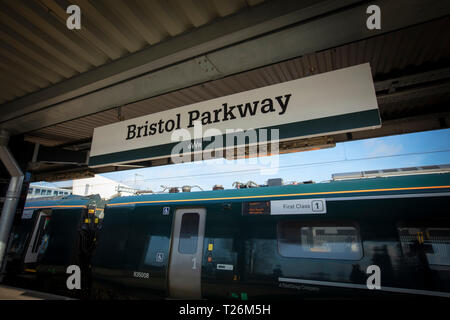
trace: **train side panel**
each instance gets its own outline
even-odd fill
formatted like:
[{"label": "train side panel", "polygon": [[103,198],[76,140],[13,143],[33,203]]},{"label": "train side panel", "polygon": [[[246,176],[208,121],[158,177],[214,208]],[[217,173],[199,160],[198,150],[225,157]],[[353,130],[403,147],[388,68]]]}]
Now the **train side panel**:
[{"label": "train side panel", "polygon": [[[187,233],[180,232],[180,237],[194,238],[203,237],[201,267],[201,298],[214,299],[302,298],[373,297],[450,296],[449,270],[450,266],[450,219],[448,212],[450,197],[445,191],[449,189],[449,174],[442,175],[373,179],[369,181],[345,181],[320,185],[293,186],[171,195],[156,195],[115,200],[105,211],[105,219],[93,264],[94,276],[94,298],[166,298],[171,296],[169,275],[171,253],[181,248],[174,247],[174,215],[180,209],[206,210],[204,235],[189,229]],[[248,202],[265,202],[270,207],[272,201],[285,201],[317,198],[319,193],[327,213],[279,214],[255,210],[254,215],[248,212]],[[380,268],[381,290],[369,290],[367,282],[372,273],[371,265]],[[193,252],[187,252],[194,258],[179,270],[198,269]]]},{"label": "train side panel", "polygon": [[[250,216],[246,218],[248,237],[245,245],[246,269],[245,280],[246,296],[256,298],[265,298],[299,296],[310,298],[370,296],[391,295],[422,293],[430,294],[450,291],[449,273],[450,269],[450,257],[448,253],[448,243],[440,243],[445,237],[435,241],[434,245],[424,244],[406,252],[400,240],[399,228],[406,225],[418,227],[439,226],[446,231],[449,237],[450,223],[446,208],[450,205],[449,197],[427,197],[421,198],[338,201],[327,201],[327,215]],[[381,286],[388,290],[373,291],[367,289],[368,269],[370,265],[377,265],[381,272]],[[443,265],[433,265],[426,261],[440,256]],[[307,231],[323,232],[328,228],[329,234],[315,235],[307,234]],[[336,242],[340,233],[348,238]]]}]

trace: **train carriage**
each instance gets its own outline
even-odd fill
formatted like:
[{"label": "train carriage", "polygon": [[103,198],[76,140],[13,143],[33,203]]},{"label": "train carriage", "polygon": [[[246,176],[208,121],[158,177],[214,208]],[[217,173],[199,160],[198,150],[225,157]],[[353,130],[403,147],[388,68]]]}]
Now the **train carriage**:
[{"label": "train carriage", "polygon": [[[93,248],[94,240],[99,220],[95,214],[98,206],[102,207],[103,202],[98,195],[86,197],[68,195],[59,197],[32,199],[27,200],[19,223],[15,225],[11,235],[7,259],[5,283],[58,293],[80,297],[88,295],[89,281],[89,265]],[[79,292],[68,290],[66,283],[67,275],[66,271],[69,265],[78,265],[82,271],[82,284],[83,290]]]},{"label": "train carriage", "polygon": [[[222,190],[168,194],[153,194],[112,199],[105,208],[105,217],[92,262],[92,299],[128,298],[224,299],[362,297],[408,297],[427,296],[450,297],[450,173],[442,173],[334,181],[326,183],[291,185],[231,190]],[[370,278],[378,272],[380,287]]]}]

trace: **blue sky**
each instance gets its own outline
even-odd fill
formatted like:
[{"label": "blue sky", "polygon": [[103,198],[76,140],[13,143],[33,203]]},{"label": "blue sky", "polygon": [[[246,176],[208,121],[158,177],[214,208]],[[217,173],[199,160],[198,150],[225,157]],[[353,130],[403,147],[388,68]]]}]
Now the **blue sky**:
[{"label": "blue sky", "polygon": [[[184,185],[198,185],[205,190],[210,190],[214,184],[221,184],[226,188],[232,188],[232,183],[236,181],[242,182],[253,181],[259,184],[263,184],[270,178],[283,178],[284,182],[312,180],[316,182],[330,180],[333,173],[337,173],[416,166],[450,164],[450,129],[438,130],[339,143],[333,148],[279,155],[279,171],[271,175],[263,174],[260,164],[242,163],[235,161],[221,161],[222,164],[212,163],[214,160],[139,169],[108,173],[102,175],[131,187],[161,191],[161,185],[180,187]],[[264,161],[275,160],[271,157],[264,157]],[[55,185],[68,185],[63,182]]]}]

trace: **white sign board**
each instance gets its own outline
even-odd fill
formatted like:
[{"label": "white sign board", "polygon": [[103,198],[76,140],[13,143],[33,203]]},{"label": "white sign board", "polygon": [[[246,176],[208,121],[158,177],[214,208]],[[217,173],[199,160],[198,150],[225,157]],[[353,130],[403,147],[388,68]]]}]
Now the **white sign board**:
[{"label": "white sign board", "polygon": [[225,137],[227,129],[279,129],[279,140],[283,141],[331,134],[377,128],[381,126],[381,122],[370,67],[368,63],[351,67],[281,83],[210,100],[95,128],[90,154],[89,165],[94,167],[160,158],[169,156],[174,146],[179,142],[172,139],[172,134],[184,128],[195,138],[194,125],[197,120],[201,123],[202,137],[220,137],[219,132]]},{"label": "white sign board", "polygon": [[326,214],[326,203],[325,199],[296,199],[294,200],[279,200],[271,201],[270,204],[271,205],[270,210],[271,215],[278,215],[301,214]]},{"label": "white sign board", "polygon": [[34,210],[24,210],[22,215],[22,219],[31,219],[33,215]]}]

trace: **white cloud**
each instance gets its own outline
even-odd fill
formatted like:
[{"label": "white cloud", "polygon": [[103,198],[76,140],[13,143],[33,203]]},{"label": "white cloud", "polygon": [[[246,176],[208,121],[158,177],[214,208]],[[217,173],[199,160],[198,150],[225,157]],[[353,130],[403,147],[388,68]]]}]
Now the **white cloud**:
[{"label": "white cloud", "polygon": [[369,140],[364,142],[365,149],[369,149],[368,156],[369,157],[385,156],[396,155],[402,152],[403,150],[403,146],[399,144],[393,143],[389,143],[384,141],[376,140]]}]

